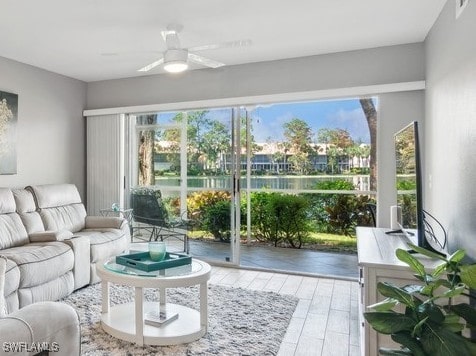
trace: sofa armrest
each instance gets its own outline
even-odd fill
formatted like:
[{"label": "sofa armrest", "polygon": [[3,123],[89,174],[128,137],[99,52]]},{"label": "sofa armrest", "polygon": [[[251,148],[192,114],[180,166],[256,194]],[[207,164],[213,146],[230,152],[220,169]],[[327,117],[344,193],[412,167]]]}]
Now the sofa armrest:
[{"label": "sofa armrest", "polygon": [[123,224],[127,224],[127,220],[123,218],[119,217],[113,217],[93,216],[87,216],[86,219],[85,224],[85,229],[110,228],[120,229],[125,225]]},{"label": "sofa armrest", "polygon": [[29,238],[30,242],[41,242],[58,241],[62,241],[66,239],[69,239],[73,237],[73,233],[67,230],[61,230],[57,231],[49,231],[37,232],[29,234]]},{"label": "sofa armrest", "polygon": [[37,344],[50,351],[49,355],[62,356],[67,356],[80,355],[80,324],[78,316],[74,308],[63,303],[55,302],[40,302],[28,305],[0,320],[0,344],[4,351],[9,355],[23,355],[28,354],[25,349],[18,350],[21,352],[14,352],[13,347],[21,342],[27,345]]}]

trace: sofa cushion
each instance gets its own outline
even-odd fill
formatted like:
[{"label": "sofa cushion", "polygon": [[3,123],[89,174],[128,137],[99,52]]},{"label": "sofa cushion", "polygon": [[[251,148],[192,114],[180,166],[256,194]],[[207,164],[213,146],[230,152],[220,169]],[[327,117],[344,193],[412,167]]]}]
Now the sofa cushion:
[{"label": "sofa cushion", "polygon": [[0,188],[0,214],[5,214],[12,213],[16,211],[16,206],[12,191],[8,188]]},{"label": "sofa cushion", "polygon": [[86,210],[82,202],[78,191],[75,185],[71,184],[50,184],[46,185],[30,186],[25,188],[33,192],[37,206],[40,210],[40,215],[44,225],[45,230],[61,230],[65,229],[74,233],[81,230],[85,227]]},{"label": "sofa cushion", "polygon": [[18,309],[19,307],[19,301],[17,291],[19,287],[19,283],[20,277],[19,269],[13,261],[9,260],[4,256],[0,256],[0,317]]},{"label": "sofa cushion", "polygon": [[20,271],[18,267],[15,262],[9,259],[7,259],[6,272],[5,277],[4,296],[7,297],[14,293],[18,290],[20,283]]},{"label": "sofa cushion", "polygon": [[93,263],[119,254],[128,248],[128,242],[129,240],[124,231],[110,228],[106,228],[99,230],[84,230],[75,234],[79,236],[88,236],[90,241],[91,259],[91,263]]},{"label": "sofa cushion", "polygon": [[74,233],[81,230],[85,228],[85,222],[86,212],[84,206],[81,204],[75,204],[71,205],[52,208],[41,209],[40,214],[46,230],[68,230]]},{"label": "sofa cushion", "polygon": [[65,297],[72,293],[74,290],[74,279],[73,272],[70,271],[57,278],[46,283],[36,286],[21,288],[18,291],[19,306],[21,308],[34,303],[45,301],[55,301]]},{"label": "sofa cushion", "polygon": [[0,214],[0,250],[17,246],[21,246],[25,244],[29,243],[28,235],[22,222],[19,215],[16,213],[9,213],[5,214]]},{"label": "sofa cushion", "polygon": [[32,190],[36,199],[37,206],[41,209],[68,205],[73,204],[81,204],[82,202],[77,187],[73,184],[48,184],[44,185],[29,186],[26,189]]},{"label": "sofa cushion", "polygon": [[6,307],[5,292],[4,294],[5,279],[7,259],[2,256],[0,256],[0,318],[1,318],[7,314]]},{"label": "sofa cushion", "polygon": [[2,251],[2,254],[15,262],[20,270],[20,288],[30,287],[40,285],[55,279],[73,269],[74,262],[74,258],[72,250],[68,245],[61,242],[49,242],[45,243],[33,243],[23,246],[10,248]]},{"label": "sofa cushion", "polygon": [[25,227],[28,234],[45,231],[44,226],[36,206],[34,198],[32,192],[26,189],[15,189],[12,191],[16,204],[16,210],[20,217]]}]

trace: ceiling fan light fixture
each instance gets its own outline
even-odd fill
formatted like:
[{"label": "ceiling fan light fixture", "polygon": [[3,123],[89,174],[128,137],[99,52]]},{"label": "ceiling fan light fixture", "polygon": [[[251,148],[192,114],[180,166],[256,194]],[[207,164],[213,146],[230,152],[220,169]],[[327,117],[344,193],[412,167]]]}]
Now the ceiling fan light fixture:
[{"label": "ceiling fan light fixture", "polygon": [[187,61],[188,57],[188,52],[183,49],[170,49],[165,53],[164,58],[164,65],[163,67],[165,71],[172,73],[177,73],[182,72],[188,69],[188,65]]},{"label": "ceiling fan light fixture", "polygon": [[182,72],[188,69],[188,65],[186,62],[178,61],[172,61],[174,62],[169,62],[164,64],[164,70],[171,73],[177,73]]}]

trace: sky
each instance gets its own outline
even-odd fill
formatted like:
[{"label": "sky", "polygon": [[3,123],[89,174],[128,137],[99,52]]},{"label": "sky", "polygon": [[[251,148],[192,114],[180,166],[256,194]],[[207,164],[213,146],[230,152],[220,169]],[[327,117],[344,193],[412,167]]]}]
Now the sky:
[{"label": "sky", "polygon": [[[317,142],[317,131],[322,128],[334,129],[338,128],[347,130],[355,142],[370,143],[370,138],[368,125],[358,99],[342,99],[340,100],[323,100],[310,102],[288,103],[258,106],[251,112],[252,124],[252,133],[256,143],[264,143],[270,141],[279,142],[284,140],[284,130],[283,125],[295,118],[303,120],[308,124],[312,132],[312,140]],[[230,119],[230,108],[209,110],[209,117],[220,121],[229,127]],[[164,120],[170,120],[176,113],[162,113],[161,115]]]},{"label": "sky", "polygon": [[265,142],[270,138],[274,141],[281,141],[284,139],[283,132],[283,124],[297,118],[306,121],[312,131],[313,139],[316,139],[317,132],[321,128],[327,128],[332,129],[336,128],[345,129],[349,132],[354,141],[361,141],[365,143],[370,143],[370,138],[369,131],[366,120],[358,99],[349,99],[347,100],[333,100],[298,103],[277,104],[270,106],[257,107],[252,113],[253,123],[253,133],[256,142]]}]

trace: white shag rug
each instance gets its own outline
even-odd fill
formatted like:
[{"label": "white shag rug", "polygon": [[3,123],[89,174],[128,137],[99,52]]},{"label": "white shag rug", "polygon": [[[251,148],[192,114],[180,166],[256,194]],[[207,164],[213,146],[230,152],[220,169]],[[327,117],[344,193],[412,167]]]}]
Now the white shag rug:
[{"label": "white shag rug", "polygon": [[[192,343],[172,346],[141,346],[114,338],[102,330],[100,325],[101,303],[100,283],[82,289],[65,298],[63,302],[72,305],[78,312],[81,322],[82,355],[185,355],[189,356],[202,355],[236,356],[257,355],[276,355],[298,301],[297,297],[282,295],[272,292],[255,291],[238,288],[233,288],[209,284],[208,299],[209,324],[207,334],[202,338]],[[167,289],[167,302],[186,305],[199,311],[198,287],[181,288]],[[111,305],[129,302],[133,300],[133,288],[124,286],[110,285]],[[156,300],[157,291],[150,289],[144,289],[145,300]]]}]

